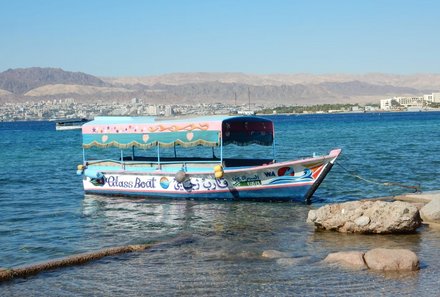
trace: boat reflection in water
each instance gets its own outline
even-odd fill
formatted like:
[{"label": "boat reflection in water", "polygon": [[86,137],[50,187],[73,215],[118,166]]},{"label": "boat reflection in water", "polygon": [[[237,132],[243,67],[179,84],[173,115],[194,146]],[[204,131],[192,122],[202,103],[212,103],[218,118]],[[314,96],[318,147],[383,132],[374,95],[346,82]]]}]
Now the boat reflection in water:
[{"label": "boat reflection in water", "polygon": [[[113,197],[105,197],[98,195],[85,195],[82,212],[90,225],[100,233],[108,233],[109,237],[117,240],[120,244],[156,242],[175,237],[190,235],[205,243],[206,247],[216,245],[215,249],[221,254],[229,254],[233,249],[240,253],[244,251],[250,252],[259,257],[261,251],[261,245],[279,243],[285,241],[283,232],[277,232],[277,230],[286,230],[286,222],[289,221],[289,228],[298,224],[305,227],[305,215],[307,211],[307,206],[302,204],[266,203],[243,201],[236,203],[224,201],[173,200],[153,199],[140,199]],[[116,239],[113,234],[118,234]],[[304,243],[295,243],[303,245]]]}]

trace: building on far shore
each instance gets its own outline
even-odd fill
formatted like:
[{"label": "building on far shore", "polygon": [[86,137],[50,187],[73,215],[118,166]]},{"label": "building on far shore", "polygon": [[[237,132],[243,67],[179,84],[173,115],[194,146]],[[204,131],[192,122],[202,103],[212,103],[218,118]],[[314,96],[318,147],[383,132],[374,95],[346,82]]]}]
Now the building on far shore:
[{"label": "building on far shore", "polygon": [[403,108],[421,108],[426,106],[430,103],[436,103],[440,102],[440,93],[431,93],[433,94],[422,95],[424,96],[402,97],[394,97],[386,99],[380,100],[380,110],[397,110]]},{"label": "building on far shore", "polygon": [[424,95],[424,100],[428,102],[440,103],[440,92],[436,93],[435,93]]}]

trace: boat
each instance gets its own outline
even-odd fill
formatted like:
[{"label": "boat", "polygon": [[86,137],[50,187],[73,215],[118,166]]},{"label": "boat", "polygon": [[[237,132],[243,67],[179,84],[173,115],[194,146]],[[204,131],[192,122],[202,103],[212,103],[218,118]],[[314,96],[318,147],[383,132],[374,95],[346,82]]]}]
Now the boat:
[{"label": "boat", "polygon": [[80,118],[82,119],[72,119],[56,120],[55,129],[58,130],[80,130],[82,127],[82,125],[90,121],[91,120],[89,120],[85,118]]},{"label": "boat", "polygon": [[[81,175],[85,194],[180,199],[207,199],[285,201],[303,201],[310,202],[312,196],[332,167],[342,150],[333,148],[327,155],[309,157],[290,161],[276,162],[274,123],[269,119],[256,116],[226,116],[204,117],[163,121],[148,117],[104,117],[98,117],[82,126],[83,163],[77,166],[77,174]],[[239,157],[239,155],[248,155],[255,150],[260,157]],[[186,156],[180,157],[182,151],[186,152]],[[270,153],[262,152],[263,149],[270,150]],[[241,153],[247,146],[248,150]]]}]

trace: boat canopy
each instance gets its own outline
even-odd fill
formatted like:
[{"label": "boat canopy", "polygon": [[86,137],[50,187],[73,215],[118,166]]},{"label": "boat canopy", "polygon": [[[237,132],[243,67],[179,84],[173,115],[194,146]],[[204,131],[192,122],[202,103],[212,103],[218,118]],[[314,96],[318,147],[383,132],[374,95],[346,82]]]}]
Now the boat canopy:
[{"label": "boat canopy", "polygon": [[272,121],[264,118],[251,116],[224,116],[204,117],[176,120],[156,120],[152,117],[98,117],[82,126],[83,142],[83,148],[99,147],[101,148],[114,147],[123,149],[132,147],[145,148],[153,147],[158,145],[161,147],[172,147],[178,145],[185,147],[189,147],[201,145],[213,147],[230,144],[242,145],[257,144],[268,146],[273,145],[274,135],[274,127]]}]

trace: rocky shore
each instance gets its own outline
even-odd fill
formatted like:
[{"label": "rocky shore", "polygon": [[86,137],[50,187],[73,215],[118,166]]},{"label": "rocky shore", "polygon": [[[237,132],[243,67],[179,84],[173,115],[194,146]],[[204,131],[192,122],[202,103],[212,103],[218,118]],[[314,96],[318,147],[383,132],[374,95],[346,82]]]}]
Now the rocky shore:
[{"label": "rocky shore", "polygon": [[[391,234],[414,233],[423,224],[432,227],[440,227],[440,191],[422,193],[408,194],[394,197],[371,200],[365,200],[348,202],[323,206],[317,209],[309,210],[307,222],[314,225],[317,231],[324,230],[346,233],[377,234]],[[323,263],[330,263],[357,269],[368,269],[385,272],[394,271],[415,271],[419,269],[419,258],[413,251],[405,249],[386,249],[378,247],[365,252],[361,251],[342,251],[331,253],[324,259]],[[269,255],[276,255],[273,250]]]}]

